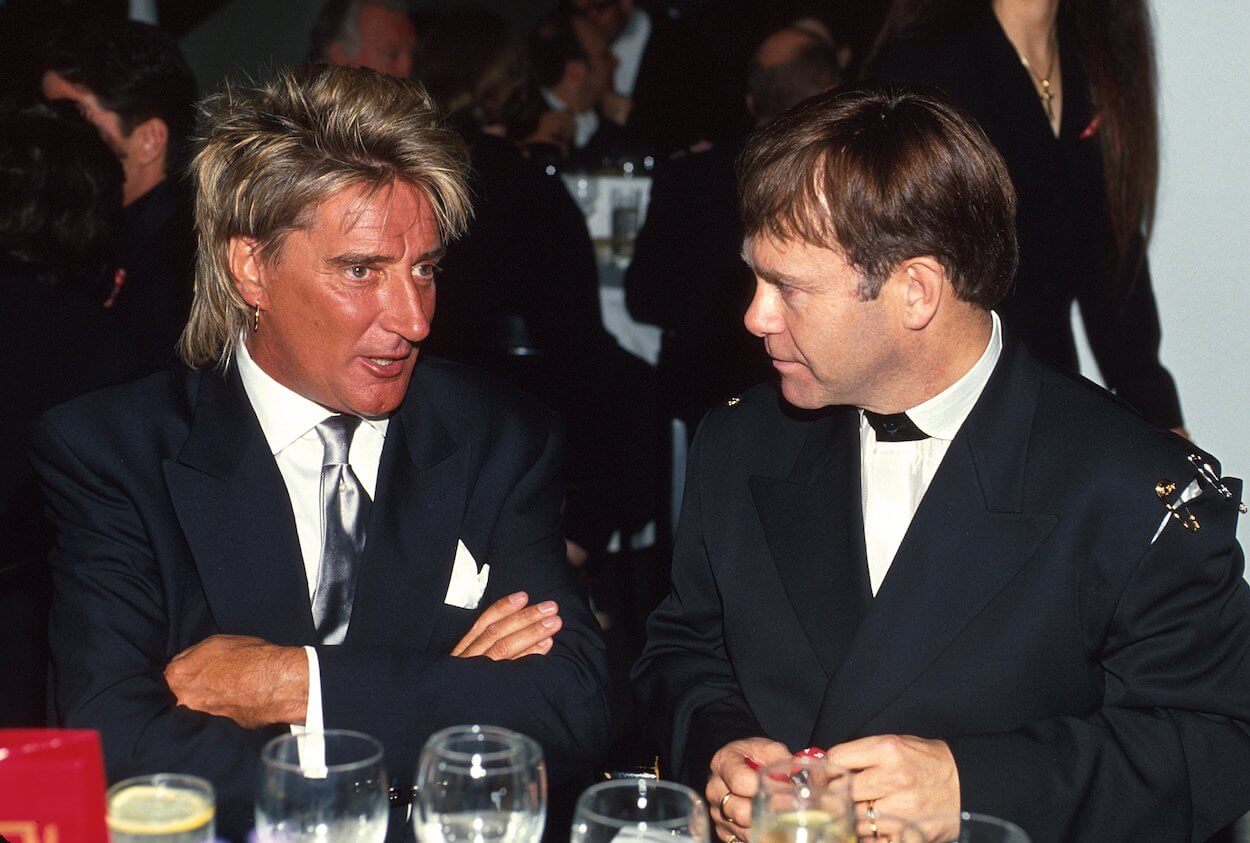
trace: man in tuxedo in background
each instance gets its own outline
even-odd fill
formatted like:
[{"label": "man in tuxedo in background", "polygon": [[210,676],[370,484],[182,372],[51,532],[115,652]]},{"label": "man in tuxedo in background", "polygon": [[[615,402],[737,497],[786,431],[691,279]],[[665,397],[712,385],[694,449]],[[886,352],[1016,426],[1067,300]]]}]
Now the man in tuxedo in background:
[{"label": "man in tuxedo in background", "polygon": [[560,525],[560,436],[551,413],[472,369],[418,356],[434,312],[435,278],[446,243],[463,232],[471,214],[464,144],[442,126],[420,86],[361,69],[314,66],[253,88],[236,87],[207,101],[206,137],[195,160],[202,255],[193,310],[180,350],[189,366],[71,402],[45,415],[33,434],[34,459],[59,536],[52,558],[52,689],[57,723],[101,730],[110,780],[170,769],[203,775],[217,787],[220,830],[237,838],[248,828],[260,746],[289,729],[353,728],[380,738],[394,780],[410,783],[421,745],[433,731],[457,723],[486,722],[518,729],[542,743],[553,783],[578,779],[597,763],[606,742],[605,659],[595,620],[569,574]]},{"label": "man in tuxedo in background", "polygon": [[[747,840],[756,765],[817,745],[834,764],[852,770],[861,833],[875,832],[886,814],[914,818],[963,810],[1000,816],[1022,825],[1035,841],[1110,839],[1204,840],[1250,808],[1250,600],[1235,532],[1241,481],[1219,479],[1216,461],[1174,434],[1155,429],[1099,388],[1038,363],[1002,332],[992,308],[1006,290],[1015,266],[1014,195],[1003,162],[970,118],[938,93],[857,86],[814,98],[754,134],[742,158],[740,188],[748,262],[757,280],[746,326],[764,340],[781,385],[756,387],[706,417],[693,448],[676,544],[671,595],[654,613],[635,679],[645,714],[678,777],[705,789],[721,841]],[[925,829],[933,840],[957,835],[957,822]]]},{"label": "man in tuxedo in background", "polygon": [[52,42],[43,58],[42,89],[45,99],[74,101],[96,128],[121,163],[125,178],[123,185],[124,230],[112,287],[101,291],[100,298],[132,340],[148,371],[168,365],[176,360],[176,346],[190,307],[195,243],[190,198],[179,184],[194,118],[196,81],[175,40],[154,26],[130,20],[88,17],[68,25]]}]

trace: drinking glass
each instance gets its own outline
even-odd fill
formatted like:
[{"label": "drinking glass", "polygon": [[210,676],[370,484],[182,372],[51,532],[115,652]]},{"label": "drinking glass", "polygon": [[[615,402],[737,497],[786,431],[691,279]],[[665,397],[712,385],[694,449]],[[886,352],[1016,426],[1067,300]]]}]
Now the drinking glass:
[{"label": "drinking glass", "polygon": [[377,740],[365,734],[343,730],[328,730],[324,732],[282,736],[269,742],[262,750],[262,767],[255,814],[258,837],[261,843],[382,843],[386,835],[388,807],[387,778],[383,763],[383,747]]},{"label": "drinking glass", "polygon": [[212,843],[214,836],[215,800],[212,785],[202,778],[188,775],[161,773],[130,778],[117,783],[107,791],[107,822],[111,843]]},{"label": "drinking glass", "polygon": [[432,735],[421,752],[417,774],[417,793],[413,813],[414,830],[419,843],[534,843],[541,837],[546,817],[546,773],[541,748],[533,739],[505,728],[484,725],[470,725],[447,728]]},{"label": "drinking glass", "polygon": [[706,806],[694,791],[680,784],[652,779],[634,778],[607,781],[591,786],[580,797],[575,808],[570,843],[639,843],[644,840],[659,843],[708,843],[710,822]]},{"label": "drinking glass", "polygon": [[[923,831],[926,839],[935,843],[1030,843],[1030,838],[1020,827],[1010,822],[990,816],[966,812],[955,815],[938,815],[916,820],[914,824]],[[936,833],[941,829],[953,827],[957,824],[959,829],[958,836]]]},{"label": "drinking glass", "polygon": [[851,773],[819,758],[795,758],[766,766],[759,771],[759,785],[752,807],[752,840],[761,843],[853,843],[857,840],[855,809],[851,794]]}]

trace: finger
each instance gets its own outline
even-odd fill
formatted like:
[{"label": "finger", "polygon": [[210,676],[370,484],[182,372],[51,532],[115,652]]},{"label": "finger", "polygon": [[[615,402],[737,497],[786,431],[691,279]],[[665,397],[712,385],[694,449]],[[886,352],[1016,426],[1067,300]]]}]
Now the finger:
[{"label": "finger", "polygon": [[519,654],[514,658],[520,658],[532,655],[544,655],[551,650],[554,641],[550,637],[542,640],[537,643],[524,652]]},{"label": "finger", "polygon": [[[466,646],[460,656],[471,657],[487,654],[497,643],[514,634],[557,615],[558,605],[552,601],[546,601],[532,606],[528,606],[486,626],[478,636]],[[525,647],[540,640],[540,636],[526,642]],[[496,647],[495,652],[497,657],[503,653],[502,649]]]},{"label": "finger", "polygon": [[713,816],[714,826],[718,838],[728,843],[732,838],[736,838],[740,841],[745,841],[749,840],[749,826],[741,826],[736,823]]},{"label": "finger", "polygon": [[461,655],[471,642],[477,639],[488,626],[514,613],[523,609],[528,601],[528,595],[523,591],[519,591],[498,600],[486,609],[476,620],[470,629],[462,638],[452,650],[451,655],[456,656]]},{"label": "finger", "polygon": [[562,619],[557,615],[549,615],[537,621],[499,639],[490,645],[483,654],[493,660],[507,660],[516,657],[544,639],[549,640],[562,627]]},{"label": "finger", "polygon": [[828,762],[845,769],[854,770],[862,770],[875,765],[880,762],[883,743],[886,738],[891,736],[882,736],[878,735],[855,740],[833,746],[827,751],[826,758]]}]

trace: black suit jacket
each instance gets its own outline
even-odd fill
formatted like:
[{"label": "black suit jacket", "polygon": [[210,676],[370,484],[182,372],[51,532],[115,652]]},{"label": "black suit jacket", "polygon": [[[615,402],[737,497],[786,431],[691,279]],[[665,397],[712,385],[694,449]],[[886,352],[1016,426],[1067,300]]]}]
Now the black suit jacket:
[{"label": "black suit jacket", "polygon": [[1180,427],[1182,420],[1175,382],[1159,360],[1161,328],[1148,265],[1141,258],[1142,242],[1123,264],[1117,262],[1108,213],[1101,149],[1088,82],[1066,14],[1061,14],[1059,32],[1063,94],[1060,136],[1054,137],[1029,75],[986,2],[959,22],[920,30],[882,49],[871,74],[885,80],[938,86],[969,111],[1004,158],[1018,196],[1017,225],[1021,257],[1013,288],[997,309],[1009,329],[1040,359],[1075,371],[1079,364],[1070,320],[1073,300],[1079,304],[1089,342],[1106,385],[1160,427]]},{"label": "black suit jacket", "polygon": [[[34,458],[59,534],[52,562],[54,592],[51,625],[55,719],[63,725],[101,730],[110,780],[157,771],[190,771],[214,782],[228,835],[247,829],[260,745],[283,729],[248,731],[225,719],[177,707],[162,674],[175,654],[214,633],[253,635],[284,646],[315,644],[307,585],[287,490],[237,375],[179,369],[88,396],[49,412],[34,431]],[[496,723],[531,735],[543,745],[553,783],[579,776],[601,756],[606,740],[605,659],[596,624],[567,567],[560,527],[559,440],[548,412],[470,369],[428,358],[418,364],[406,399],[389,424],[349,631],[342,646],[318,646],[325,727],[362,730],[382,740],[394,781],[411,781],[420,748],[431,731],[462,722]],[[548,655],[501,663],[447,656],[479,612],[444,605],[458,538],[491,573],[479,609],[516,590],[558,601],[564,625]]]},{"label": "black suit jacket", "polygon": [[1151,427],[1096,387],[1043,365],[1009,343],[991,379],[932,480],[875,599],[870,596],[862,524],[857,409],[840,406],[807,415],[788,410],[772,387],[758,387],[706,419],[693,449],[674,560],[672,594],[651,617],[647,646],[634,674],[641,702],[679,776],[702,787],[711,754],[729,740],[763,734],[797,749],[877,734],[910,734],[946,740],[958,764],[963,809],[1005,817],[1022,825],[1035,840],[1204,840],[1250,807],[1250,601],[1235,533],[1236,506],[1208,488],[1190,507],[1202,527],[1194,534],[1172,522],[1150,543],[1164,515],[1154,485],[1166,477],[1184,488],[1194,476],[1190,443]]}]

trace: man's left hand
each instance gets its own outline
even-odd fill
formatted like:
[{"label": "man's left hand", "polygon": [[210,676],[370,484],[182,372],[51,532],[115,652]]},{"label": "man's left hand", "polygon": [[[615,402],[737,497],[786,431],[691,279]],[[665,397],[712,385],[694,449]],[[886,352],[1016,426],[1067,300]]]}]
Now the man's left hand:
[{"label": "man's left hand", "polygon": [[248,730],[278,724],[302,724],[305,718],[309,681],[307,657],[302,648],[277,646],[255,637],[230,635],[214,635],[178,654],[165,669],[164,675],[179,704],[191,709],[229,718]]},{"label": "man's left hand", "polygon": [[[921,817],[935,815],[956,815],[960,809],[959,776],[952,753],[944,741],[897,735],[879,735],[840,744],[828,749],[827,760],[832,764],[854,771],[852,789],[859,813],[861,832],[868,834],[869,806],[873,815],[889,815],[905,817]],[[941,830],[951,834],[941,840],[959,836],[957,821],[954,828]],[[926,835],[932,832],[926,826]]]}]

